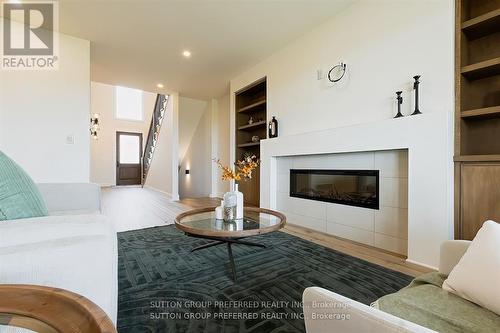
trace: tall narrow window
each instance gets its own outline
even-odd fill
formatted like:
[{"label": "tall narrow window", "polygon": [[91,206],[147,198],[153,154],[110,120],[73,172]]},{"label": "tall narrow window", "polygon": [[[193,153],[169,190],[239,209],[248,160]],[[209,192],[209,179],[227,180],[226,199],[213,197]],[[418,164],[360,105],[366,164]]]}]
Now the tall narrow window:
[{"label": "tall narrow window", "polygon": [[116,118],[125,120],[144,121],[143,115],[142,100],[143,92],[140,90],[129,88],[117,86],[115,89],[115,110]]}]

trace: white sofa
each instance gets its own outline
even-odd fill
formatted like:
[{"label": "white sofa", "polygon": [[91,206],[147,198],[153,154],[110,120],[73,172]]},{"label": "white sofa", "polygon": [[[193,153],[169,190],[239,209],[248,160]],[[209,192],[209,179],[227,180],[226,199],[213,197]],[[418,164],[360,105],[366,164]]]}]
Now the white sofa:
[{"label": "white sofa", "polygon": [[[317,287],[305,288],[303,295],[304,314],[307,333],[325,333],[329,332],[354,333],[380,333],[401,332],[424,333],[436,332],[416,324],[347,298],[328,290]],[[459,240],[445,241],[441,247],[439,272],[443,274],[448,275],[466,251],[470,243],[469,241]],[[326,304],[329,306],[320,308],[312,306],[314,303],[321,305]]]},{"label": "white sofa", "polygon": [[117,263],[118,257],[116,232],[105,216],[101,215],[100,190],[99,186],[94,184],[38,184],[51,216],[5,221],[0,221],[0,284],[34,284],[62,288],[83,295],[101,307],[116,325],[117,311]]}]

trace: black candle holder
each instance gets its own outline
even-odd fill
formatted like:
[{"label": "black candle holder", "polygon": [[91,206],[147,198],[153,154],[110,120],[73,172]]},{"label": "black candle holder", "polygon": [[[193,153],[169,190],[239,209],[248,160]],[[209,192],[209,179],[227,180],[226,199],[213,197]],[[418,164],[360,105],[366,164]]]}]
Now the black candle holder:
[{"label": "black candle holder", "polygon": [[395,117],[393,118],[397,118],[404,117],[404,116],[401,112],[401,106],[403,102],[403,97],[401,96],[402,92],[403,91],[398,91],[396,92],[397,98],[396,98],[398,106],[398,111]]},{"label": "black candle holder", "polygon": [[422,113],[419,109],[419,83],[420,85],[419,79],[421,76],[419,75],[417,75],[413,77],[415,81],[413,87],[415,91],[415,109],[413,113],[410,115],[415,115],[422,114]]}]

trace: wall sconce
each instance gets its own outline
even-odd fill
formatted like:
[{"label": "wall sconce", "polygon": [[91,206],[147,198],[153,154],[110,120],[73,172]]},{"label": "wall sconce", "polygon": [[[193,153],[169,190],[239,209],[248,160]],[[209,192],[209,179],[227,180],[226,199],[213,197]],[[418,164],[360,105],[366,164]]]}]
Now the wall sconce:
[{"label": "wall sconce", "polygon": [[186,175],[189,175],[190,173],[190,169],[186,169],[185,172]]},{"label": "wall sconce", "polygon": [[91,137],[95,140],[99,139],[98,138],[98,131],[100,130],[99,123],[99,114],[96,113],[92,115],[90,119],[90,129]]}]

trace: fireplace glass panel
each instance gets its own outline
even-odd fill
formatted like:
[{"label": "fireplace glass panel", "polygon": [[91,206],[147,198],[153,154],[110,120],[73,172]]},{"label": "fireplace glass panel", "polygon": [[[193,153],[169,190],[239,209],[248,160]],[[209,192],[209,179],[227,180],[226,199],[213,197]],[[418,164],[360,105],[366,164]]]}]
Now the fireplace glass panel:
[{"label": "fireplace glass panel", "polygon": [[329,202],[362,207],[377,209],[379,208],[379,170],[300,170],[292,169],[290,172],[290,196],[314,200]]}]

